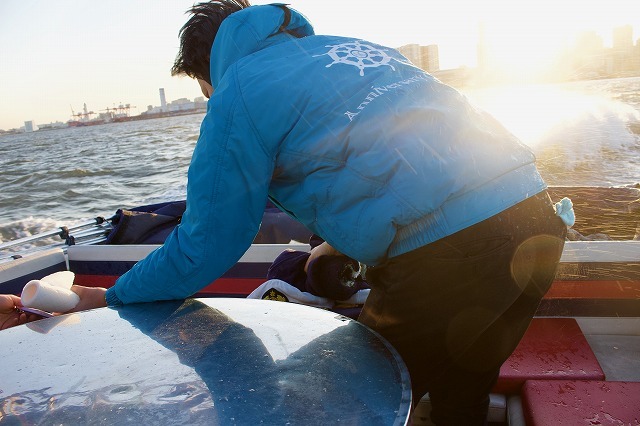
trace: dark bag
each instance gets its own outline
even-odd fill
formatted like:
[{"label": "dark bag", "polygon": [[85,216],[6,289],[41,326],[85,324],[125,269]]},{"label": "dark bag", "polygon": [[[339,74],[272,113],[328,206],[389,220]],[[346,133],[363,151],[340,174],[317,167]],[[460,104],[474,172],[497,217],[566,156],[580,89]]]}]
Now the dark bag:
[{"label": "dark bag", "polygon": [[128,210],[118,209],[111,221],[113,228],[107,237],[105,244],[162,244],[168,236],[179,223],[186,207],[186,201],[177,201],[143,206]]},{"label": "dark bag", "polygon": [[[174,201],[137,207],[129,210],[119,209],[111,220],[113,227],[104,244],[162,244],[175,227],[179,224],[186,207],[186,201]],[[260,229],[253,243],[258,244],[287,244],[293,240],[301,242],[308,241],[312,233],[297,221],[278,209],[273,203],[268,202],[265,209]]]}]

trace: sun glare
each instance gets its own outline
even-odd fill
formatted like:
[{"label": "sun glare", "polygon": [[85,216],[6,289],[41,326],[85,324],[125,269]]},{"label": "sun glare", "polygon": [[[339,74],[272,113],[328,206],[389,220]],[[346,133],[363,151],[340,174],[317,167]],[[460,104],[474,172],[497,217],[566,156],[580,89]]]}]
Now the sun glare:
[{"label": "sun glare", "polygon": [[606,47],[611,47],[613,29],[625,25],[635,25],[636,36],[638,35],[637,20],[629,9],[631,3],[613,0],[605,5],[599,2],[597,7],[593,4],[573,0],[559,1],[546,0],[505,2],[494,0],[487,0],[479,12],[478,63],[494,69],[499,69],[505,74],[527,77],[557,68],[567,54],[576,48],[578,40],[586,34],[593,34],[592,40],[598,40]]},{"label": "sun glare", "polygon": [[512,72],[534,72],[543,69],[553,63],[563,51],[567,49],[575,37],[576,31],[568,26],[555,25],[540,14],[533,13],[526,17],[522,16],[518,18],[502,16],[494,16],[481,24],[479,44],[487,56],[483,59],[493,65]]},{"label": "sun glare", "polygon": [[[633,137],[626,130],[626,122],[640,119],[640,114],[632,108],[620,102],[595,94],[588,94],[583,91],[552,85],[526,85],[522,86],[499,86],[482,89],[470,90],[465,93],[472,102],[493,115],[499,120],[515,135],[526,144],[534,148],[541,148],[545,145],[561,143],[561,139],[567,137],[569,130],[575,133],[575,129],[586,129],[597,123],[598,128],[616,132],[611,143],[633,142]],[[571,148],[590,150],[594,147],[585,147],[584,143],[588,138],[573,134],[583,146],[575,146]],[[623,134],[632,139],[623,139]]]},{"label": "sun glare", "polygon": [[476,91],[469,94],[472,100],[497,118],[514,134],[529,146],[534,147],[544,144],[547,136],[555,129],[562,127],[569,127],[571,123],[579,119],[590,111],[595,110],[597,100],[582,94],[574,93],[549,86],[530,85],[530,86],[494,88]]}]

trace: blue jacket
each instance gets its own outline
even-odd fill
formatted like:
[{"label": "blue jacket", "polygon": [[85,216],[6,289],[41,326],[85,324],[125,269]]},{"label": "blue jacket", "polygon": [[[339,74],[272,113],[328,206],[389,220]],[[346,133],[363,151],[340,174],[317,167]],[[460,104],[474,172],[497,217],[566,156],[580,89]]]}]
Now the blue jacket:
[{"label": "blue jacket", "polygon": [[187,207],[181,223],[162,246],[120,278],[106,296],[109,304],[188,297],[223,274],[245,253],[257,233],[267,197],[345,255],[370,265],[423,246],[477,223],[545,189],[545,185],[535,167],[533,153],[490,116],[469,104],[465,97],[415,66],[393,49],[353,38],[314,35],[307,18],[293,10],[288,29],[307,36],[299,39],[278,30],[285,18],[282,9],[273,5],[259,5],[234,13],[223,21],[211,50],[211,80],[214,88],[188,173]]}]

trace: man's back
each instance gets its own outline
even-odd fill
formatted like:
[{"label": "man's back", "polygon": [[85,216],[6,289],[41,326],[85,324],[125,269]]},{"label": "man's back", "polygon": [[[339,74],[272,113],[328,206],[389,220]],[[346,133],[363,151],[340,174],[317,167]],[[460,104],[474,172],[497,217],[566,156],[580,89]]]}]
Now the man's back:
[{"label": "man's back", "polygon": [[[253,32],[252,21],[266,19],[278,10],[273,7],[243,10],[235,14],[243,18],[222,25],[218,36],[250,37],[239,43],[248,53],[228,67],[216,89],[231,92],[224,100],[237,99],[227,112],[239,134],[248,165],[265,158],[276,158],[269,191],[272,198],[314,232],[325,237],[337,249],[366,263],[376,264],[396,242],[398,254],[436,240],[482,220],[542,190],[544,184],[535,170],[533,154],[492,118],[472,107],[462,95],[411,64],[394,49],[351,38],[328,36],[310,36],[299,39],[262,40]],[[399,242],[396,233],[406,227],[406,233]],[[257,152],[257,143],[265,152]]]}]

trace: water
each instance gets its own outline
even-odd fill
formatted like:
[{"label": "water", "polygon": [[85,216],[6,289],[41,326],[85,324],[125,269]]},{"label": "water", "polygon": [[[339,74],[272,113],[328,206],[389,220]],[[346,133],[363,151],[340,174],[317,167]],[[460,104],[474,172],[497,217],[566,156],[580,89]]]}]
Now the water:
[{"label": "water", "polygon": [[640,96],[640,78],[619,79],[575,82],[559,85],[545,85],[518,87],[494,88],[467,92],[468,96],[478,104],[494,115],[535,152],[541,172],[550,185],[622,186],[640,182]]},{"label": "water", "polygon": [[[4,136],[0,141],[0,241],[27,236],[98,216],[110,216],[118,209],[170,200],[183,199],[186,192],[186,177],[191,154],[196,143],[203,114]],[[536,153],[541,171],[550,185],[577,185],[618,186],[640,183],[640,78],[619,79],[577,82],[557,85],[491,88],[464,91],[472,101],[493,114]]]},{"label": "water", "polygon": [[0,137],[0,241],[24,237],[99,216],[110,217],[119,208],[126,208],[169,200],[184,199],[186,192],[186,179],[189,162],[198,136],[203,113],[184,116],[37,132]]}]

